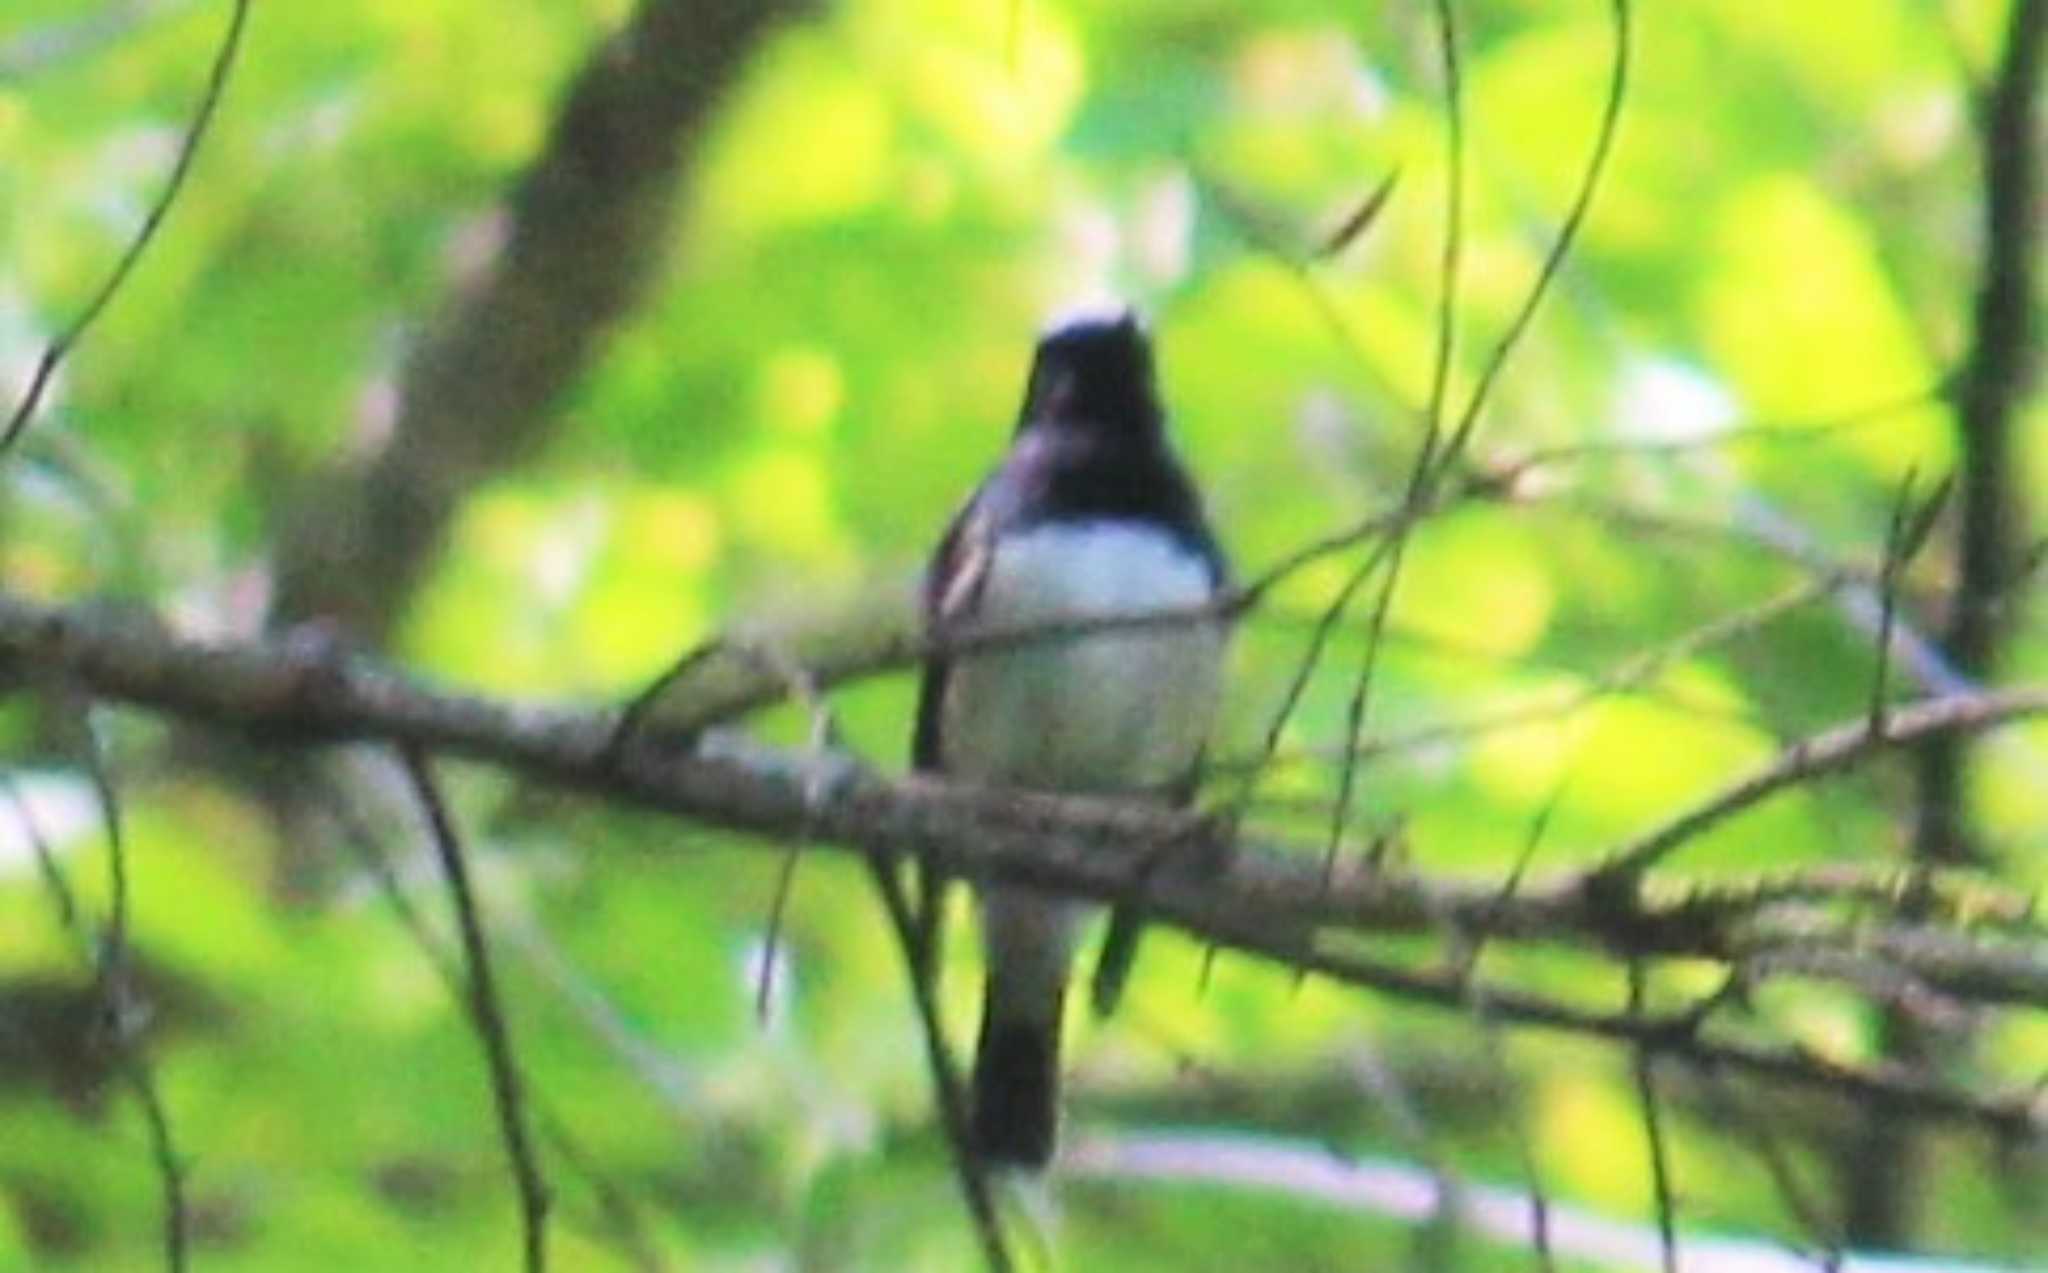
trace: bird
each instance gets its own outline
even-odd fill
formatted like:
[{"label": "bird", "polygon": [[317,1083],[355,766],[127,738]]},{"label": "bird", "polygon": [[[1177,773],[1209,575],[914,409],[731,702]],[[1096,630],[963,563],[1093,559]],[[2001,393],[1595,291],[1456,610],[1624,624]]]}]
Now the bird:
[{"label": "bird", "polygon": [[[1064,313],[1041,331],[1009,450],[949,523],[924,575],[923,616],[933,653],[923,667],[913,743],[913,768],[985,787],[1183,802],[1189,797],[1217,707],[1229,634],[1228,620],[1208,607],[1229,587],[1229,565],[1206,516],[1201,494],[1168,439],[1150,337],[1135,309],[1120,305]],[[1054,1154],[1059,1105],[1059,1039],[1069,970],[1088,908],[1017,884],[978,885],[986,968],[983,1008],[970,1086],[969,1149],[983,1163],[1029,1171],[1045,1169]],[[1181,608],[1194,612],[1185,621],[1054,636],[955,655],[944,653],[946,640],[965,634]]]}]

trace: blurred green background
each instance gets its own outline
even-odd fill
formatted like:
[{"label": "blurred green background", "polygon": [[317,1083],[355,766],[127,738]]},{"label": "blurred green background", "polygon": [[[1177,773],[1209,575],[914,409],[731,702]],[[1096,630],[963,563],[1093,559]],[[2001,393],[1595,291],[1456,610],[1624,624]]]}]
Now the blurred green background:
[{"label": "blurred green background", "polygon": [[[1174,430],[1243,575],[1399,496],[1429,388],[1445,205],[1443,85],[1429,4],[850,0],[767,29],[687,151],[658,276],[547,410],[539,438],[458,492],[443,551],[391,610],[389,654],[430,676],[495,694],[616,700],[717,630],[837,635],[906,625],[922,553],[1006,441],[1037,324],[1065,299],[1110,289],[1152,315]],[[1835,597],[1610,684],[1632,657],[1815,578],[1813,560],[1876,566],[1902,479],[1928,486],[1956,460],[1952,414],[1929,395],[1968,351],[1982,200],[1968,84],[1995,63],[2007,6],[1985,0],[1644,3],[1619,144],[1581,242],[1484,415],[1473,463],[1501,474],[1546,449],[1601,444],[1430,519],[1414,535],[1373,691],[1355,826],[1426,870],[1498,879],[1554,799],[1537,871],[1577,864],[1730,780],[1792,738],[1866,710],[1875,661],[1869,629]],[[270,624],[276,550],[319,487],[384,445],[414,350],[502,238],[503,199],[544,145],[570,79],[634,7],[624,0],[255,5],[236,79],[165,233],[84,344],[1,482],[0,585],[42,599],[143,601],[192,632],[253,635]],[[899,966],[858,862],[819,854],[798,867],[767,1013],[753,1002],[780,853],[450,766],[530,1081],[588,1161],[548,1141],[560,1266],[746,1269],[955,1269],[976,1260],[945,1160]],[[155,1004],[149,1048],[190,1175],[200,1269],[511,1267],[518,1235],[476,1042],[442,980],[328,810],[284,809],[253,759],[138,714],[99,711],[127,814],[136,946]],[[1652,1185],[1626,1056],[1596,1045],[1512,1034],[1225,956],[1205,982],[1199,946],[1155,933],[1120,1018],[1070,1032],[1070,1126],[1078,1134],[1211,1125],[1438,1166],[1472,1180],[1519,1186],[1527,1151],[1556,1200],[1647,1224]],[[160,187],[229,14],[226,4],[10,0],[0,21],[0,385],[22,384],[43,344],[93,292]],[[69,1046],[89,977],[12,830],[0,855],[0,1268],[158,1268],[157,1182],[133,1101]],[[1604,2],[1463,4],[1468,185],[1457,403],[1533,281],[1587,160],[1614,40]],[[1523,1268],[1511,1247],[1273,1190],[1075,1176],[1037,1226],[1066,1269]],[[1897,857],[1913,800],[1905,769],[1889,762],[1779,798],[1686,849],[1689,876]],[[2041,1157],[1934,1132],[1912,1180],[1912,1244],[2021,1262],[2048,1246]],[[1686,1227],[1807,1240],[1760,1161],[1701,1093],[1673,1084],[1670,1139]],[[1269,832],[1318,843],[1366,630],[1360,605],[1291,723],[1257,809]],[[2048,879],[2048,726],[2033,723],[1974,750],[1966,809],[2003,882],[2025,892]],[[1248,756],[1349,562],[1299,575],[1241,633],[1217,757]],[[97,815],[44,710],[17,697],[1,719],[28,802],[87,897],[105,899]],[[1759,1026],[1845,1061],[1881,1055],[1880,1013],[1838,987],[1787,979],[1758,997]],[[441,948],[450,930],[415,818],[373,752],[332,759],[372,794],[360,816]],[[851,748],[880,769],[904,764],[915,678],[899,674],[836,695]],[[1848,1188],[1841,1109],[1765,1105],[1824,1210]],[[1538,949],[1489,956],[1522,985],[1617,1008],[1621,974],[1592,955]],[[2048,1018],[1991,1018],[1971,1043],[1983,1072],[2025,1083],[2048,1065]],[[2040,590],[2014,595],[2000,678],[2048,677]],[[2048,412],[2037,397],[2015,424],[2015,488],[2048,490]],[[1314,246],[1391,171],[1395,196],[1357,244],[1304,265]],[[945,1002],[964,1043],[976,1012],[974,948],[951,944]],[[1907,584],[1932,596],[1946,585],[1946,523]],[[1710,971],[1664,970],[1664,993],[1713,984]],[[769,714],[764,736],[800,740],[800,718]]]}]

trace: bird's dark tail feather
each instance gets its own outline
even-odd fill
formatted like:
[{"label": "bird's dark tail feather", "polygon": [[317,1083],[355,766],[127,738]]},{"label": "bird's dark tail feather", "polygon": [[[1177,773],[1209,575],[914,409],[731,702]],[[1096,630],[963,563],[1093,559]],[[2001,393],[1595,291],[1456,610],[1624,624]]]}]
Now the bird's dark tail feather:
[{"label": "bird's dark tail feather", "polygon": [[1042,1169],[1050,1160],[1055,1142],[1059,1088],[1059,1014],[1057,1001],[1049,1020],[998,1018],[993,1011],[984,1012],[972,1079],[972,1150],[990,1164]]}]

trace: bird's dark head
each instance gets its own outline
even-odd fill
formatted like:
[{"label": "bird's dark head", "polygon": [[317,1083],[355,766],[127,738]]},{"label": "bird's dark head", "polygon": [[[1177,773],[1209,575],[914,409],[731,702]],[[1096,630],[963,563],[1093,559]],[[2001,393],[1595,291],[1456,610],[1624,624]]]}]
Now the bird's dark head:
[{"label": "bird's dark head", "polygon": [[1049,422],[1071,423],[1108,432],[1145,433],[1159,429],[1161,414],[1156,391],[1150,340],[1134,310],[1121,306],[1108,310],[1092,310],[1058,318],[1044,331],[1037,348],[1018,428]]}]

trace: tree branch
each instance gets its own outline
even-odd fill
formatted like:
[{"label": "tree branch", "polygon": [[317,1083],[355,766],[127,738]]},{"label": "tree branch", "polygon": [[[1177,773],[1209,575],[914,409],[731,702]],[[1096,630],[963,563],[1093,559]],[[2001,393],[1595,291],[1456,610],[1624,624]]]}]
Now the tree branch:
[{"label": "tree branch", "polygon": [[[1982,683],[1995,671],[2003,608],[1997,603],[2020,572],[2026,524],[2012,445],[2016,418],[2027,393],[2039,344],[2034,329],[2035,272],[2040,251],[2039,93],[2048,34],[2048,0],[2014,0],[2002,62],[1982,107],[1984,247],[1969,356],[1956,379],[1954,399],[1960,441],[1957,582],[1944,641],[1946,655],[1961,673]],[[1929,860],[1966,861],[1977,856],[1962,823],[1963,779],[1960,739],[1933,739],[1918,753],[1921,790],[1913,851]]]},{"label": "tree branch", "polygon": [[530,1139],[520,1072],[494,978],[482,922],[469,878],[464,850],[425,756],[409,745],[400,748],[400,761],[425,817],[451,898],[466,969],[466,1007],[484,1048],[501,1134],[516,1188],[522,1224],[524,1269],[529,1273],[543,1273],[546,1266],[546,1220],[551,1198]]},{"label": "tree branch", "polygon": [[[1983,235],[1970,345],[1952,387],[1959,446],[1956,476],[1959,509],[1953,587],[1941,654],[1959,676],[1978,686],[1994,683],[2012,610],[2002,602],[2022,576],[2022,548],[2027,530],[2013,440],[2038,349],[2034,315],[2041,207],[2039,92],[2048,33],[2048,0],[2012,0],[2003,51],[1980,110]],[[1840,1170],[1845,1184],[1847,1232],[1852,1240],[1891,1244],[1910,1242],[1926,1154],[1910,1130],[1874,1113],[1842,1147]],[[1990,856],[1969,823],[1963,735],[1932,736],[1916,749],[1910,856],[1923,864],[1983,862]],[[1881,1021],[1886,1053],[1904,1065],[1932,1069],[1957,1043],[1895,1006]]]},{"label": "tree branch", "polygon": [[279,538],[276,618],[282,623],[334,620],[356,638],[379,645],[430,567],[461,498],[478,484],[522,462],[545,442],[560,397],[595,361],[605,336],[658,279],[690,155],[706,134],[714,110],[766,35],[789,16],[808,8],[807,0],[644,0],[628,25],[594,52],[572,85],[552,134],[511,199],[505,245],[484,276],[459,295],[403,369],[396,422],[389,443],[365,464],[350,463],[310,483]]},{"label": "tree branch", "polygon": [[[1304,1202],[1416,1223],[1428,1220],[1437,1204],[1437,1180],[1428,1168],[1395,1159],[1344,1156],[1319,1143],[1218,1133],[1153,1131],[1139,1134],[1081,1136],[1063,1159],[1063,1168],[1072,1176],[1124,1185],[1145,1182],[1221,1185],[1269,1191]],[[1517,1189],[1473,1183],[1461,1197],[1458,1219],[1468,1230],[1493,1243],[1544,1253],[1538,1242],[1553,1241],[1558,1255],[1589,1267],[1652,1267],[1659,1262],[1662,1245],[1658,1232],[1564,1203],[1546,1206],[1551,1234],[1537,1225],[1532,1199]],[[1949,1259],[1931,1260],[1849,1252],[1838,1265],[1818,1265],[1812,1257],[1768,1240],[1747,1240],[1687,1230],[1677,1235],[1679,1266],[1688,1270],[1739,1269],[1752,1273],[1816,1273],[1816,1268],[1837,1268],[1842,1273],[1932,1273],[1994,1273],[1994,1264]]]},{"label": "tree branch", "polygon": [[[1965,693],[1930,698],[1892,710],[1879,722],[1866,717],[1793,743],[1774,761],[1611,855],[1593,874],[1616,879],[1637,876],[1709,828],[1791,786],[1844,769],[1875,752],[1934,737],[1966,737],[2004,718],[2014,700],[1997,693]],[[2039,714],[2039,706],[2020,709],[2023,714]],[[2028,701],[2032,694],[2021,690],[2018,701]]]},{"label": "tree branch", "polygon": [[30,423],[64,359],[105,311],[145,254],[181,192],[228,83],[245,28],[251,0],[234,0],[229,21],[211,67],[207,81],[166,180],[136,233],[101,284],[78,313],[44,351],[23,394],[0,433],[0,455],[12,448]]},{"label": "tree branch", "polygon": [[[1856,1067],[1786,1048],[1702,1037],[1698,1018],[1601,1011],[1472,980],[1461,970],[1417,971],[1368,959],[1334,938],[1400,931],[1564,942],[1643,955],[1688,954],[1739,964],[1813,933],[1824,906],[1782,905],[1786,895],[1758,883],[1751,907],[1739,891],[1666,903],[1586,886],[1601,874],[1533,882],[1504,897],[1498,886],[1375,871],[1342,871],[1326,883],[1311,856],[1280,843],[1232,840],[1214,821],[1123,802],[961,788],[918,776],[889,780],[846,761],[758,746],[725,732],[705,733],[688,752],[614,743],[619,713],[497,701],[431,688],[366,659],[338,659],[329,643],[203,645],[104,615],[39,605],[0,593],[0,658],[44,675],[60,674],[97,696],[254,733],[274,744],[374,738],[483,760],[543,781],[780,842],[803,836],[828,849],[913,855],[947,874],[1012,882],[1091,899],[1131,903],[1199,938],[1403,998],[1466,1012],[1481,996],[1492,1019],[1642,1043],[1662,1053],[1820,1086],[1874,1101],[2032,1135],[2048,1125],[2037,1097],[1949,1086],[1902,1067]],[[1943,731],[1976,731],[2048,712],[2048,686],[1923,700],[1890,713],[1882,737],[1859,721],[1797,744],[1780,760],[1673,821],[1696,829],[1718,821],[1795,781]],[[1995,984],[2014,1002],[2041,1005],[2048,949],[2031,920],[1981,948],[1964,930],[1928,919],[1917,928],[1888,928],[1862,920],[1830,931],[1841,953],[1895,961],[1906,974],[1952,989]],[[1806,880],[1796,894],[1869,903],[1868,881]],[[1668,828],[1645,842],[1676,845],[1685,837]]]}]

